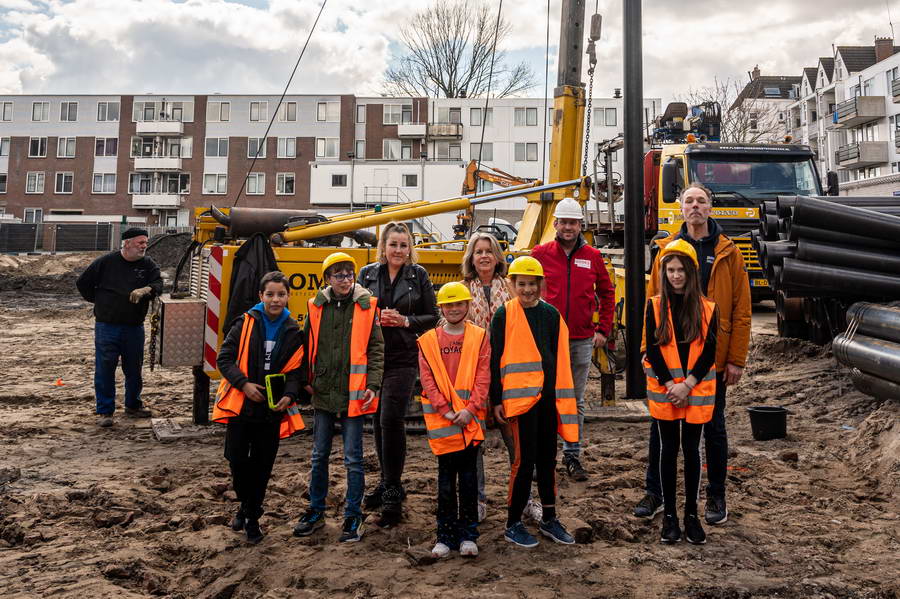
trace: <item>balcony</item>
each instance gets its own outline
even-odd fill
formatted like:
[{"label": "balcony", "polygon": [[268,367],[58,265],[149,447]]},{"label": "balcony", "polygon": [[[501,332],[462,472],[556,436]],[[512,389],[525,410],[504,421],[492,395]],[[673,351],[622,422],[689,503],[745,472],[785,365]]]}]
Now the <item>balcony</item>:
[{"label": "balcony", "polygon": [[430,139],[462,139],[463,127],[461,123],[429,123],[427,126],[427,134]]},{"label": "balcony", "polygon": [[134,168],[138,171],[178,171],[182,169],[182,160],[180,157],[166,156],[139,156],[134,158]]},{"label": "balcony", "polygon": [[895,146],[899,151],[900,149],[900,128],[896,129],[895,128],[894,138]]},{"label": "balcony", "polygon": [[837,105],[833,117],[833,121],[836,128],[848,128],[853,127],[885,117],[885,104],[883,96],[859,96],[843,102]]},{"label": "balcony", "polygon": [[860,142],[841,146],[836,153],[836,158],[838,163],[841,168],[858,168],[887,163],[888,159],[888,142],[884,141],[864,141]]},{"label": "balcony", "polygon": [[891,87],[892,95],[894,103],[900,103],[900,78],[898,78],[893,80]]},{"label": "balcony", "polygon": [[149,193],[145,194],[132,194],[132,207],[135,209],[165,209],[180,208],[184,202],[184,195],[180,194]]},{"label": "balcony", "polygon": [[426,134],[426,126],[423,122],[422,124],[398,124],[398,138],[424,138]]},{"label": "balcony", "polygon": [[158,121],[138,121],[136,124],[136,134],[144,136],[182,136],[184,131],[183,122],[174,120],[160,120]]}]

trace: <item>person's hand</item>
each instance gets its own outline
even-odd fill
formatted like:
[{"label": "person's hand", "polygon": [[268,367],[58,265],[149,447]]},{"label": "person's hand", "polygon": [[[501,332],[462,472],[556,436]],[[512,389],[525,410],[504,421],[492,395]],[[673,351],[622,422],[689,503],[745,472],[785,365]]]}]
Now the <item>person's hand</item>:
[{"label": "person's hand", "polygon": [[472,421],[473,417],[472,413],[468,409],[463,409],[456,413],[456,416],[453,421],[454,424],[461,427],[465,427]]},{"label": "person's hand", "polygon": [[375,392],[370,389],[366,389],[364,393],[363,398],[362,411],[365,412],[369,410],[376,396]]},{"label": "person's hand", "polygon": [[406,317],[402,315],[395,309],[383,309],[381,312],[381,326],[400,327],[405,327]]},{"label": "person's hand", "polygon": [[255,402],[260,403],[266,401],[265,388],[258,384],[248,381],[242,386],[242,390],[246,397]]},{"label": "person's hand", "polygon": [[130,293],[129,297],[129,301],[136,304],[151,294],[152,290],[148,285],[144,287],[135,289]]},{"label": "person's hand", "polygon": [[507,422],[505,415],[505,410],[502,404],[494,406],[493,411],[495,419],[499,424],[505,425]]},{"label": "person's hand", "polygon": [[605,346],[607,342],[607,337],[601,333],[595,332],[593,339],[593,348],[600,348]]},{"label": "person's hand", "polygon": [[727,363],[724,375],[724,381],[726,385],[733,385],[737,383],[742,376],[744,370],[743,367],[738,366],[731,363]]},{"label": "person's hand", "polygon": [[314,394],[314,391],[311,385],[307,384],[304,388],[307,393],[311,396]]},{"label": "person's hand", "polygon": [[444,414],[443,415],[444,418],[453,423],[456,417],[456,413],[454,411],[450,410]]},{"label": "person's hand", "polygon": [[278,412],[281,412],[287,409],[292,402],[291,398],[287,396],[283,396],[279,401],[275,407],[274,410]]},{"label": "person's hand", "polygon": [[672,400],[673,405],[678,408],[685,407],[688,402],[687,400],[690,390],[684,382],[673,385],[667,394],[667,397]]}]

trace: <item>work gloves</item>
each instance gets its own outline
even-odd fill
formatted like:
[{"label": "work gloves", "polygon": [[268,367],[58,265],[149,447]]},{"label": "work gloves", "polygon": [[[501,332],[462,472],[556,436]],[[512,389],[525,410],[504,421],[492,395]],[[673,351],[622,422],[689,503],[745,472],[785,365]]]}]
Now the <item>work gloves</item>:
[{"label": "work gloves", "polygon": [[130,293],[129,298],[130,302],[137,304],[138,303],[150,295],[152,291],[151,287],[148,286],[144,287],[135,289]]}]

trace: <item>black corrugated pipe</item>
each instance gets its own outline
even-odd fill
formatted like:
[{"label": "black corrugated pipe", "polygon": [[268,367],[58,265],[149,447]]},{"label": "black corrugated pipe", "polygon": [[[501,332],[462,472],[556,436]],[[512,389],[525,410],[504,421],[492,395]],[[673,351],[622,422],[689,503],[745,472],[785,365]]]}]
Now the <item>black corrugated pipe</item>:
[{"label": "black corrugated pipe", "polygon": [[795,257],[798,246],[797,242],[785,241],[767,241],[760,244],[764,249],[765,258],[768,263],[781,264],[783,259],[787,257],[791,258]]},{"label": "black corrugated pipe", "polygon": [[900,277],[868,270],[832,266],[817,264],[790,258],[784,258],[781,275],[781,282],[786,285],[793,284],[809,285],[817,288],[821,291],[835,291],[844,295],[850,289],[858,296],[881,297],[895,297],[900,296]]},{"label": "black corrugated pipe", "polygon": [[900,343],[900,307],[896,307],[865,302],[856,302],[847,311],[847,322],[854,319],[858,321],[857,332],[868,336]]},{"label": "black corrugated pipe", "polygon": [[830,228],[839,226],[840,230],[852,234],[875,237],[880,239],[891,240],[900,239],[900,217],[875,212],[861,208],[845,206],[819,199],[808,197],[798,197],[793,209],[793,223],[800,225],[822,228]]},{"label": "black corrugated pipe", "polygon": [[886,273],[900,274],[900,256],[893,252],[889,253],[872,249],[818,242],[813,240],[801,239],[796,242],[796,259],[828,265],[843,266],[857,269],[874,271]]},{"label": "black corrugated pipe", "polygon": [[789,240],[794,241],[801,239],[810,239],[844,245],[851,245],[861,247],[880,248],[900,250],[900,239],[893,241],[871,238],[865,236],[800,225],[791,221],[787,236]]},{"label": "black corrugated pipe", "polygon": [[900,384],[871,375],[854,368],[851,374],[851,380],[859,391],[871,396],[882,399],[887,399],[900,400]]},{"label": "black corrugated pipe", "polygon": [[763,221],[762,230],[766,240],[773,240],[777,239],[777,234],[779,230],[779,221],[778,216],[766,214],[761,217]]},{"label": "black corrugated pipe", "polygon": [[846,206],[863,207],[881,207],[900,206],[900,197],[870,197],[852,196],[854,197],[842,196],[838,197],[832,196],[778,196],[775,201],[775,212],[780,218],[789,215],[789,209],[794,206],[798,197],[808,197],[832,203]]},{"label": "black corrugated pipe", "polygon": [[900,344],[863,335],[855,334],[851,339],[842,333],[834,338],[832,349],[834,356],[840,363],[857,368],[865,373],[900,384]]},{"label": "black corrugated pipe", "polygon": [[763,210],[761,212],[765,214],[773,214],[773,215],[777,214],[777,205],[776,201],[772,200],[767,200],[762,203]]}]

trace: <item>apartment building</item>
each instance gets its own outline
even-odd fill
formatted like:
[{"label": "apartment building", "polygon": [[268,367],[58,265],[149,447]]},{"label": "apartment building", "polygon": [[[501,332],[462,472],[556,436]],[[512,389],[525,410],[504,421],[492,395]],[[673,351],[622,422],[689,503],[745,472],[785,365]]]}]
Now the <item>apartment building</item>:
[{"label": "apartment building", "polygon": [[800,77],[777,75],[762,75],[757,64],[750,73],[749,81],[738,94],[728,110],[738,111],[746,117],[735,119],[736,133],[742,137],[742,141],[748,143],[777,143],[783,141],[783,133],[785,113],[785,107],[793,103]]},{"label": "apartment building", "polygon": [[[358,97],[353,95],[287,96],[278,108],[279,96],[251,95],[156,95],[0,96],[0,211],[26,222],[129,221],[170,226],[189,224],[196,206],[231,206],[240,194],[239,206],[316,210],[328,214],[399,202],[455,197],[461,189],[466,163],[473,158],[517,176],[535,178],[546,176],[552,114],[541,98],[491,100],[487,109],[483,99],[449,99]],[[594,98],[590,136],[593,144],[617,136],[622,129],[622,98]],[[521,200],[505,200],[489,207],[513,216],[525,206]],[[650,122],[660,110],[660,99],[645,100],[645,120]],[[453,217],[447,216],[437,228],[448,233]]]}]

